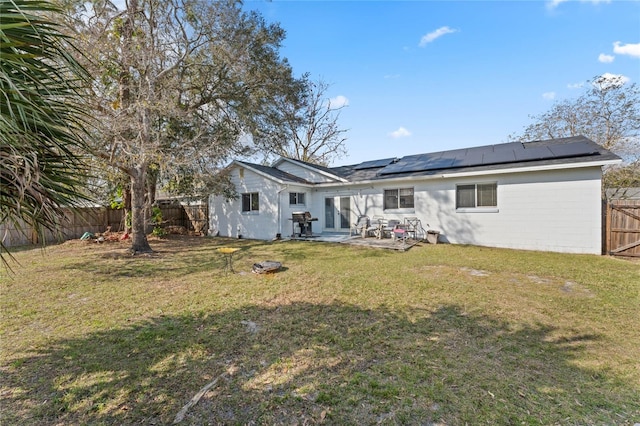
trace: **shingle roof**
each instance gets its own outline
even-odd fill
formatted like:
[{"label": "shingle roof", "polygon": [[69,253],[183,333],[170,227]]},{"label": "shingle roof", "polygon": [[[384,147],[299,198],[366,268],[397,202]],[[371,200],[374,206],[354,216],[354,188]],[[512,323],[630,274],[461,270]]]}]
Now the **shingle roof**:
[{"label": "shingle roof", "polygon": [[270,176],[276,179],[287,182],[295,183],[310,184],[310,182],[302,178],[286,172],[276,168],[262,165],[259,164],[240,161],[236,161],[237,163],[245,165],[247,167],[252,168]]},{"label": "shingle roof", "polygon": [[[584,136],[572,137],[530,142],[516,142],[406,156],[381,167],[363,168],[363,163],[332,168],[333,173],[352,182],[410,176],[425,176],[437,174],[477,171],[497,170],[530,166],[537,166],[618,160],[619,157]],[[368,164],[376,164],[369,160]],[[386,160],[379,163],[384,165]]]},{"label": "shingle roof", "polygon": [[[571,137],[527,142],[513,142],[406,156],[401,158],[389,158],[336,167],[326,167],[298,160],[291,160],[329,174],[334,175],[347,181],[354,182],[389,179],[394,178],[488,171],[552,165],[607,162],[621,159],[617,156],[584,136]],[[314,183],[276,168],[252,163],[237,161],[238,163],[254,169],[281,181],[294,183],[311,184]]]}]

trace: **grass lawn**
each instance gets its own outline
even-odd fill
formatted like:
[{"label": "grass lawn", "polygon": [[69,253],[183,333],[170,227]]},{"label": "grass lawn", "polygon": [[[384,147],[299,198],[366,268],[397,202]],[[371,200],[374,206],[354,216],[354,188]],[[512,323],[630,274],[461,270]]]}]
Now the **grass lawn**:
[{"label": "grass lawn", "polygon": [[[6,425],[171,424],[184,406],[208,383],[211,387],[186,412],[181,424],[422,424],[631,425],[640,422],[640,263],[598,256],[557,254],[447,245],[419,245],[404,253],[318,242],[262,242],[216,238],[178,237],[151,241],[155,256],[130,257],[125,244],[72,241],[45,249],[17,250],[13,273],[0,269],[0,378],[1,423]],[[283,271],[261,276],[250,272],[253,263],[266,260],[282,261]],[[235,274],[225,274],[223,256],[215,250],[223,245],[242,248],[234,257]]]}]

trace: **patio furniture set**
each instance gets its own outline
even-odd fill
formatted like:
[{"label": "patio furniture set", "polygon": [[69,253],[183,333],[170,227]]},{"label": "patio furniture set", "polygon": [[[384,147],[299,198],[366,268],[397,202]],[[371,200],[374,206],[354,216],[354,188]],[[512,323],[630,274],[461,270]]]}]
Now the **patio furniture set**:
[{"label": "patio furniture set", "polygon": [[382,216],[374,216],[371,218],[365,215],[359,217],[357,221],[351,228],[351,233],[360,234],[363,238],[374,237],[379,239],[390,238],[403,241],[409,238],[417,239],[423,236],[424,230],[419,219],[415,217],[406,217],[403,221],[396,219],[388,219]]}]

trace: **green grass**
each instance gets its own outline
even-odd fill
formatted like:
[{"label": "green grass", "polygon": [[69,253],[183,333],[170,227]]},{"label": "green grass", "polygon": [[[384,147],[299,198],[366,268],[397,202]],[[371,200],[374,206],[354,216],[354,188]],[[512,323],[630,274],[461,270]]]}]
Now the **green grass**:
[{"label": "green grass", "polygon": [[[1,424],[27,425],[171,424],[177,413],[204,386],[219,376],[217,384],[189,411],[181,424],[521,424],[632,425],[640,420],[640,264],[612,258],[445,245],[421,245],[403,253],[317,242],[273,242],[184,237],[152,240],[156,255],[131,257],[121,243],[96,244],[73,241],[44,250],[18,250],[13,273],[0,271]],[[267,276],[249,273],[253,263],[265,260],[282,261],[284,270]],[[225,274],[221,246],[240,247],[233,264],[236,274]],[[247,320],[257,324],[257,333],[247,332]]]}]

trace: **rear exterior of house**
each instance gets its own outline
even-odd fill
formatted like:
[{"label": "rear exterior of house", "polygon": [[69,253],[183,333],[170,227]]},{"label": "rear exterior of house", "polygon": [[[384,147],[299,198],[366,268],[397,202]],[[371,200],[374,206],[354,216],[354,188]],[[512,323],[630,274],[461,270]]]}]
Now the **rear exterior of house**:
[{"label": "rear exterior of house", "polygon": [[[312,223],[313,233],[348,233],[360,215],[376,216],[403,221],[407,218],[417,218],[423,227],[422,238],[427,230],[438,230],[441,242],[546,251],[601,254],[601,187],[602,165],[620,162],[618,157],[585,138],[566,138],[523,145],[528,151],[516,144],[505,144],[394,159],[387,159],[334,168],[326,168],[282,157],[270,167],[236,161],[227,168],[239,196],[236,200],[226,200],[219,196],[211,196],[209,203],[210,232],[214,235],[270,240],[279,236],[287,238],[297,231],[291,219],[294,212],[307,211],[317,220]],[[514,149],[516,155],[504,155]]]}]

